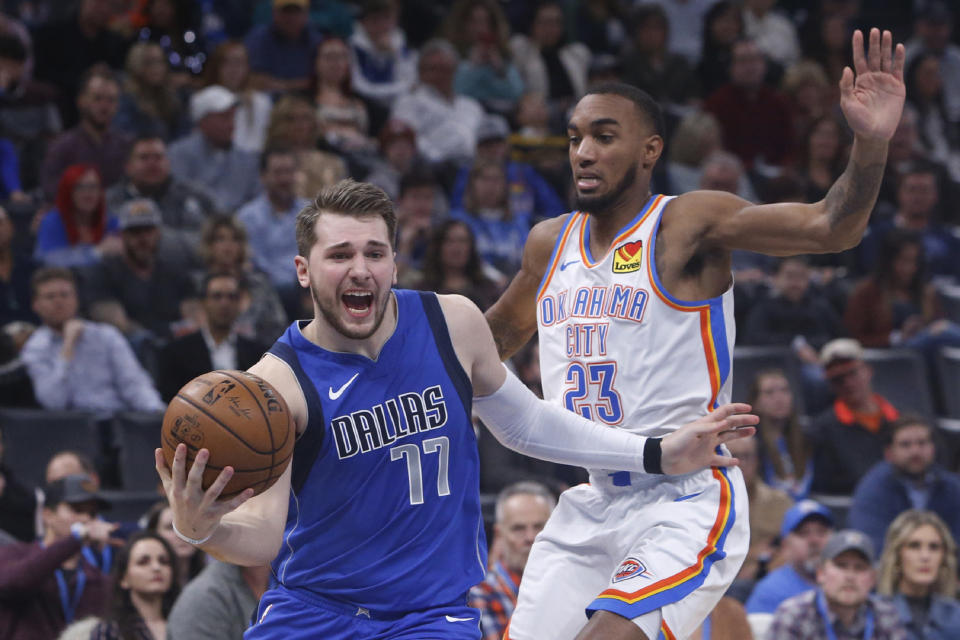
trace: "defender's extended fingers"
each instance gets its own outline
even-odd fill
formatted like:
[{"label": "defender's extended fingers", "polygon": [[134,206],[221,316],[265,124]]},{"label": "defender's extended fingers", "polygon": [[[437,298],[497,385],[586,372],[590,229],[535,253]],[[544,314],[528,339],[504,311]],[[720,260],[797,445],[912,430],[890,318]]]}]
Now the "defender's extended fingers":
[{"label": "defender's extended fingers", "polygon": [[209,451],[204,448],[199,451],[195,456],[187,477],[186,484],[190,491],[202,491],[202,479],[206,464],[209,458]]},{"label": "defender's extended fingers", "polygon": [[887,72],[891,71],[892,65],[892,61],[893,41],[892,34],[889,30],[884,30],[882,35],[881,46],[881,70]]},{"label": "defender's extended fingers", "polygon": [[722,445],[734,440],[753,436],[756,432],[756,428],[752,425],[747,426],[742,426],[729,429],[722,431],[719,435],[719,441]]},{"label": "defender's extended fingers", "polygon": [[897,44],[895,49],[891,73],[901,82],[903,82],[903,77],[905,61],[905,48],[903,44]]},{"label": "defender's extended fingers", "polygon": [[739,459],[729,456],[723,456],[718,454],[713,457],[709,466],[714,467],[730,467],[739,465]]},{"label": "defender's extended fingers", "polygon": [[173,490],[179,492],[184,490],[186,480],[186,475],[185,471],[187,446],[181,442],[175,450],[172,468]]},{"label": "defender's extended fingers", "polygon": [[225,487],[234,474],[234,469],[230,466],[226,466],[220,473],[205,493],[204,499],[207,504],[212,504],[217,500]]},{"label": "defender's extended fingers", "polygon": [[876,28],[871,28],[869,36],[869,46],[867,52],[867,59],[869,71],[881,71],[881,52],[880,48],[881,38],[880,30]]},{"label": "defender's extended fingers", "polygon": [[730,403],[719,406],[705,417],[709,422],[717,423],[734,415],[749,412],[752,408],[749,404],[743,403]]},{"label": "defender's extended fingers", "polygon": [[859,29],[854,31],[852,38],[852,49],[855,74],[860,75],[866,73],[868,70],[866,58],[864,50],[864,41],[863,34]]}]

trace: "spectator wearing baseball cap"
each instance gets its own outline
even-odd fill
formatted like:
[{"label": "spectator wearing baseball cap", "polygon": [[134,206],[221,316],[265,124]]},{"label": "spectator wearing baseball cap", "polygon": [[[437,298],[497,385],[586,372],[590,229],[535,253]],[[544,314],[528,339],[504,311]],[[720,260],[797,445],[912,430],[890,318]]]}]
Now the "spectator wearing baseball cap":
[{"label": "spectator wearing baseball cap", "polygon": [[866,535],[858,531],[846,529],[834,534],[824,547],[817,573],[817,587],[789,599],[779,606],[775,613],[768,637],[775,640],[782,638],[827,638],[841,640],[857,638],[870,638],[874,640],[905,640],[907,635],[895,606],[888,600],[870,594],[876,582],[874,546]]},{"label": "spectator wearing baseball cap", "polygon": [[182,321],[180,304],[194,295],[193,287],[178,251],[169,251],[162,241],[162,214],[155,202],[147,198],[139,198],[125,202],[117,212],[123,248],[120,255],[107,257],[91,269],[84,280],[86,300],[90,303],[111,300],[119,301],[129,318],[158,337],[167,338],[172,334],[172,325]]},{"label": "spectator wearing baseball cap", "polygon": [[270,23],[258,26],[251,30],[245,40],[252,73],[251,81],[257,89],[270,92],[305,91],[309,84],[316,48],[322,38],[309,24],[310,0],[272,0],[272,19]]},{"label": "spectator wearing baseball cap", "polygon": [[112,542],[111,535],[117,525],[96,518],[97,514],[109,505],[100,495],[89,477],[74,475],[51,483],[44,488],[45,502],[42,512],[44,532],[41,542],[17,543],[0,547],[0,636],[8,640],[35,640],[39,638],[54,638],[72,621],[88,616],[104,616],[109,602],[111,585],[109,577],[88,561],[82,551],[85,543],[104,545]]},{"label": "spectator wearing baseball cap", "polygon": [[[506,120],[500,115],[485,115],[478,128],[476,152],[474,162],[491,162],[501,165],[506,176],[510,198],[510,205],[513,215],[534,221],[558,215],[566,211],[565,204],[551,184],[531,165],[511,159],[512,152],[510,142],[511,130]],[[451,209],[462,209],[471,167],[467,166],[460,169],[455,181],[451,198]]]},{"label": "spectator wearing baseball cap", "polygon": [[239,149],[233,145],[237,99],[232,92],[219,85],[211,85],[193,94],[190,103],[190,113],[195,130],[188,136],[177,141],[169,147],[170,170],[174,178],[194,183],[206,189],[214,199],[218,211],[233,213],[239,206],[253,199],[259,192],[258,167],[258,154]]},{"label": "spectator wearing baseball cap", "polygon": [[857,483],[873,465],[883,459],[883,452],[890,424],[899,418],[899,411],[872,388],[872,368],[863,360],[864,354],[861,343],[849,338],[840,338],[828,342],[820,352],[820,359],[828,383],[835,396],[834,405],[814,419],[809,434],[813,459],[812,493],[839,495],[851,495]]},{"label": "spectator wearing baseball cap", "polygon": [[803,500],[798,502],[785,513],[780,527],[781,556],[786,564],[772,571],[757,583],[746,604],[748,614],[772,614],[783,601],[816,586],[816,571],[823,548],[833,531],[834,523],[833,515],[827,507],[813,500]]}]

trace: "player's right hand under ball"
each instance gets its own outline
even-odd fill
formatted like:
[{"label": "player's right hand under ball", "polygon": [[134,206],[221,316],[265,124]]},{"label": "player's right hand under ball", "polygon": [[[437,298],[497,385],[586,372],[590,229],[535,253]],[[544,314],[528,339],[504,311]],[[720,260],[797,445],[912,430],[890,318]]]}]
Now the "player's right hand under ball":
[{"label": "player's right hand under ball", "polygon": [[224,515],[234,510],[254,495],[253,488],[248,488],[232,498],[224,501],[217,500],[234,473],[233,467],[225,467],[205,492],[201,486],[204,469],[209,458],[209,450],[201,449],[196,455],[188,472],[186,468],[187,446],[180,442],[175,451],[172,468],[168,467],[161,449],[155,449],[156,468],[161,479],[171,509],[174,527],[184,536],[197,540],[207,540],[213,533]]},{"label": "player's right hand under ball", "polygon": [[720,445],[735,439],[752,436],[756,431],[754,426],[760,422],[758,416],[748,413],[752,409],[750,405],[743,403],[732,403],[723,405],[701,418],[684,426],[663,438],[661,444],[661,467],[664,473],[674,475],[683,474],[714,466],[724,467],[738,465],[737,459],[716,452]]}]

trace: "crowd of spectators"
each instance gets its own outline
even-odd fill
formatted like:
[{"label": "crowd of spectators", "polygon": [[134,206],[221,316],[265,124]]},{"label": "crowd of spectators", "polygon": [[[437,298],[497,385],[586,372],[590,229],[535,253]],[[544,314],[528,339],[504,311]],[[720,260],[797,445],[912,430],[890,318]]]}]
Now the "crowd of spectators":
[{"label": "crowd of spectators", "polygon": [[[295,215],[319,189],[346,177],[373,182],[392,196],[398,213],[397,261],[399,286],[466,295],[484,310],[494,302],[518,269],[530,226],[572,208],[565,123],[572,105],[593,84],[616,79],[643,88],[662,105],[666,120],[666,147],[653,175],[653,191],[673,194],[701,188],[729,191],[754,202],[819,201],[844,169],[852,140],[839,109],[837,82],[849,60],[852,29],[879,26],[906,44],[907,105],[891,146],[879,198],[861,245],[842,254],[775,258],[737,251],[733,259],[739,345],[780,350],[781,364],[757,372],[745,397],[762,418],[756,438],[734,443],[748,483],[753,541],[740,577],[704,629],[742,639],[747,615],[758,637],[815,637],[821,595],[831,602],[844,571],[861,587],[857,602],[828,616],[839,637],[859,633],[868,618],[884,638],[960,637],[955,600],[960,497],[955,436],[941,429],[952,392],[940,359],[960,343],[960,10],[941,0],[888,3],[847,0],[472,0],[4,0],[0,8],[0,407],[97,412],[160,411],[181,386],[201,371],[249,367],[292,321],[312,314],[311,301],[294,279]],[[48,477],[47,488],[24,486],[3,462],[0,439],[0,531],[21,542],[0,559],[0,638],[55,638],[73,619],[94,616],[74,637],[238,637],[270,571],[210,563],[171,534],[169,511],[158,505],[141,523],[151,534],[105,525],[97,466],[107,484],[123,490],[109,463],[78,460],[71,472]],[[559,491],[584,479],[583,471],[524,458],[505,449],[480,429],[481,488],[495,503],[490,576],[473,596],[486,607],[484,637],[496,638],[513,605],[530,541]],[[911,384],[933,391],[930,409],[906,404],[874,366],[878,351],[915,353],[922,367]],[[538,347],[533,343],[512,361],[524,383],[539,389]],[[934,549],[941,576],[924,584],[916,557],[924,545]],[[109,543],[115,534],[128,540],[110,563]],[[195,622],[214,609],[208,629]]]}]

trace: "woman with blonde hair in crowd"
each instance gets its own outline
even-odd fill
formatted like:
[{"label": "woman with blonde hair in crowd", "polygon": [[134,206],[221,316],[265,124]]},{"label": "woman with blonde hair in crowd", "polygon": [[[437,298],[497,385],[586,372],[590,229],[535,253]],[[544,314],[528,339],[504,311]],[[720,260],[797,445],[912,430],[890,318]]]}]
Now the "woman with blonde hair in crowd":
[{"label": "woman with blonde hair in crowd", "polygon": [[267,127],[272,107],[272,103],[268,94],[254,89],[251,85],[248,52],[242,41],[230,40],[221,44],[214,50],[206,64],[204,74],[204,86],[220,85],[234,93],[238,100],[235,118],[233,141],[235,146],[240,149],[258,152],[263,149]]},{"label": "woman with blonde hair in crowd", "polygon": [[795,498],[802,498],[808,493],[811,476],[811,465],[808,446],[795,406],[794,393],[784,372],[779,369],[765,369],[756,374],[751,386],[748,401],[761,418],[757,430],[760,476],[768,485],[785,491]]},{"label": "woman with blonde hair in crowd", "polygon": [[319,44],[316,51],[310,96],[315,104],[317,121],[322,135],[328,144],[341,153],[362,156],[376,152],[376,143],[370,136],[370,125],[368,112],[364,102],[352,90],[352,61],[350,48],[346,41],[336,36],[329,36]]},{"label": "woman with blonde hair in crowd", "polygon": [[331,185],[348,176],[347,165],[340,156],[334,153],[320,150],[317,146],[320,133],[314,106],[305,98],[291,93],[281,97],[275,104],[271,113],[266,138],[265,147],[291,149],[297,157],[297,196],[312,200],[323,187]]},{"label": "woman with blonde hair in crowd", "polygon": [[909,510],[899,515],[891,524],[887,531],[883,553],[881,558],[877,590],[881,595],[891,596],[907,629],[908,640],[954,640],[960,637],[960,603],[956,601],[957,578],[957,548],[953,537],[943,520],[930,510]]},{"label": "woman with blonde hair in crowd", "polygon": [[183,95],[171,85],[168,63],[161,45],[155,42],[141,41],[132,46],[127,55],[123,88],[114,122],[115,127],[134,136],[154,135],[168,141],[187,133],[189,126],[185,114]]}]

